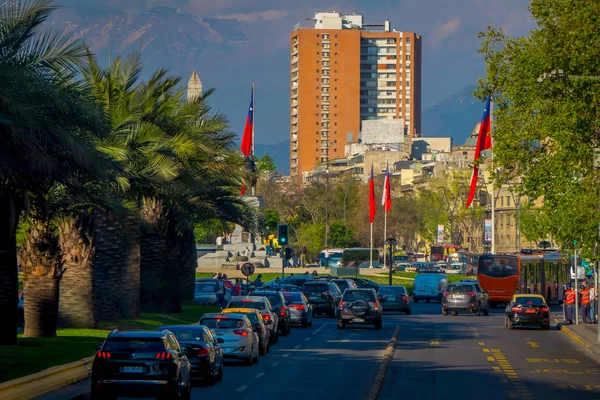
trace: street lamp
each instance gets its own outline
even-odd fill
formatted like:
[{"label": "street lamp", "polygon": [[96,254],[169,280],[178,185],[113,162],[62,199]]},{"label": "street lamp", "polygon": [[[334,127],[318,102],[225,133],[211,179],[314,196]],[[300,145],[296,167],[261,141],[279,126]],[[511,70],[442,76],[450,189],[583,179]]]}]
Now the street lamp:
[{"label": "street lamp", "polygon": [[345,193],[344,200],[343,214],[344,220],[344,227],[346,227],[346,211],[347,199],[350,187],[351,187],[352,183],[359,181],[361,179],[355,178],[352,179],[348,181]]},{"label": "street lamp", "polygon": [[[389,278],[389,284],[391,287],[392,283],[393,257],[393,247],[397,244],[397,240],[396,239],[392,237],[393,238],[389,238],[386,240],[386,244],[388,244],[389,249],[390,263],[389,272],[388,270]],[[386,257],[385,253],[384,255],[384,259]]]},{"label": "street lamp", "polygon": [[329,232],[328,217],[328,208],[329,186],[329,169],[327,164],[326,173],[326,186],[325,207],[325,246],[327,249],[328,245],[328,236]]}]

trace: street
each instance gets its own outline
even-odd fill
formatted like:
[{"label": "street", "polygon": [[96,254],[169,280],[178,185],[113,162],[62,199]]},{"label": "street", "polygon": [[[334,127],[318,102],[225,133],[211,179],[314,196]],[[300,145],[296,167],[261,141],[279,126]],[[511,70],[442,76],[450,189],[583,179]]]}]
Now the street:
[{"label": "street", "polygon": [[[393,362],[390,366],[379,399],[397,399],[407,397],[421,400],[476,397],[485,396],[486,400],[503,399],[600,399],[600,365],[578,352],[568,337],[555,328],[549,331],[542,331],[535,328],[510,331],[503,327],[503,309],[492,310],[489,317],[466,315],[442,317],[439,303],[413,304],[413,315],[406,316],[391,312],[385,312],[383,330],[357,328],[338,331],[333,318],[316,318],[313,328],[295,328],[289,337],[282,337],[267,356],[261,357],[259,364],[251,367],[228,363],[224,375],[224,381],[212,387],[194,386],[191,399],[222,398],[267,399],[285,396],[287,400],[300,399],[365,399],[376,374],[383,352],[397,323],[402,327]],[[60,392],[40,398],[47,400],[60,398]],[[85,399],[90,398],[85,395],[76,398]],[[90,385],[86,381],[79,386]]]}]

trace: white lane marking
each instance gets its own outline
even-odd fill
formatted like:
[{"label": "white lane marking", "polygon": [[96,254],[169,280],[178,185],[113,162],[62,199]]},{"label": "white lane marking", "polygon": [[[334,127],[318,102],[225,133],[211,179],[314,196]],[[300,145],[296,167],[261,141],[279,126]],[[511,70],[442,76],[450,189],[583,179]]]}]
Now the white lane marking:
[{"label": "white lane marking", "polygon": [[248,386],[247,385],[243,385],[241,386],[235,391],[240,392],[241,392],[245,390]]},{"label": "white lane marking", "polygon": [[265,373],[263,372],[259,373],[254,377],[257,379],[258,379],[265,375]]},{"label": "white lane marking", "polygon": [[303,340],[306,342],[308,342],[310,339],[310,337],[308,337]]},{"label": "white lane marking", "polygon": [[343,343],[347,343],[350,341],[347,339],[345,339],[340,341]]},{"label": "white lane marking", "polygon": [[301,345],[298,345],[294,346],[294,349],[298,349],[302,346]]},{"label": "white lane marking", "polygon": [[317,329],[313,332],[311,333],[314,335],[315,335],[321,331],[327,324],[323,324],[322,326]]},{"label": "white lane marking", "polygon": [[271,365],[271,367],[275,367],[280,364],[279,363],[279,362],[273,362]]},{"label": "white lane marking", "polygon": [[286,353],[282,356],[287,357],[291,354],[291,353],[287,352],[289,353]]}]

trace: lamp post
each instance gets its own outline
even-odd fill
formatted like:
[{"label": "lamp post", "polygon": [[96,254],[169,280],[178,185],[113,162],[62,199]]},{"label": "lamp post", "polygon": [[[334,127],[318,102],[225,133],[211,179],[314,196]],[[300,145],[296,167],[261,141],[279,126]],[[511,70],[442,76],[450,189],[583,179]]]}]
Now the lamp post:
[{"label": "lamp post", "polygon": [[328,208],[329,186],[329,170],[327,166],[326,171],[326,186],[325,207],[325,246],[327,249],[328,245],[328,236],[329,232],[328,217]]},{"label": "lamp post", "polygon": [[[388,273],[389,284],[390,286],[392,285],[392,281],[393,259],[393,249],[397,242],[395,238],[388,238],[386,241],[387,245],[388,243],[390,260],[390,265]],[[384,253],[384,257],[385,259],[385,255]]]}]

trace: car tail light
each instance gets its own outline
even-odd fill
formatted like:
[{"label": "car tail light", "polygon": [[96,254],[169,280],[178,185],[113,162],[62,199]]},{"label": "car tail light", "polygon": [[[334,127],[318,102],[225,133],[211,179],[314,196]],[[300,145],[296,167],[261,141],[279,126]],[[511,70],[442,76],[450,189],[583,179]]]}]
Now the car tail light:
[{"label": "car tail light", "polygon": [[339,309],[343,309],[344,307],[344,302],[342,301],[340,301],[339,305]]},{"label": "car tail light", "polygon": [[209,349],[206,347],[201,347],[198,352],[198,355],[201,356],[209,355]]},{"label": "car tail light", "polygon": [[376,300],[373,304],[374,310],[378,310],[378,307],[379,305],[377,301]]},{"label": "car tail light", "polygon": [[98,351],[97,353],[97,357],[103,359],[110,359],[111,357],[111,356],[110,352]]},{"label": "car tail light", "polygon": [[324,294],[322,295],[331,296],[331,292],[330,291],[326,291],[322,293]]},{"label": "car tail light", "polygon": [[280,308],[280,316],[285,316],[286,314],[286,307],[282,305]]},{"label": "car tail light", "polygon": [[522,308],[520,307],[511,307],[511,311],[514,312],[521,312],[522,310]]},{"label": "car tail light", "polygon": [[450,295],[450,292],[446,291],[444,291],[443,294],[445,296]]},{"label": "car tail light", "polygon": [[540,307],[540,311],[543,312],[548,312],[550,311],[549,307],[545,306],[541,306],[543,307]]},{"label": "car tail light", "polygon": [[262,315],[263,319],[267,321],[271,319],[270,314],[267,313]]},{"label": "car tail light", "polygon": [[407,299],[407,296],[403,296],[402,299],[404,301],[408,300]]},{"label": "car tail light", "polygon": [[305,308],[304,304],[294,304],[296,305],[291,306],[295,309],[300,311],[305,310]]},{"label": "car tail light", "polygon": [[476,293],[474,292],[466,292],[465,294],[468,296],[476,296]]},{"label": "car tail light", "polygon": [[169,352],[160,352],[156,354],[156,359],[171,359],[171,353]]},{"label": "car tail light", "polygon": [[233,330],[233,333],[237,335],[247,337],[248,335],[248,331],[243,329],[239,329],[237,330]]}]

